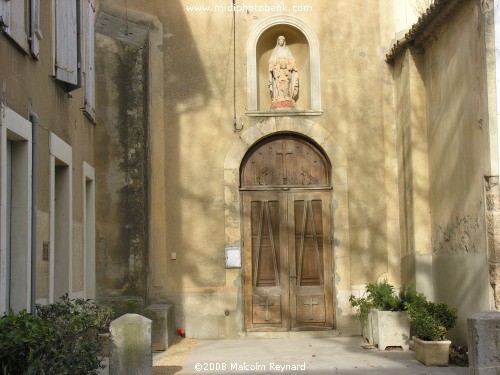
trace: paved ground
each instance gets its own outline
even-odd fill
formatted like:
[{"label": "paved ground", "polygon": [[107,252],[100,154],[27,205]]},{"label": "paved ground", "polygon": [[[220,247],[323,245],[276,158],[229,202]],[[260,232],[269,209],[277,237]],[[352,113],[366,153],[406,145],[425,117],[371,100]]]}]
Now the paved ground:
[{"label": "paved ground", "polygon": [[469,369],[461,367],[427,367],[419,363],[414,357],[414,352],[388,351],[380,351],[376,349],[364,349],[360,346],[362,342],[360,337],[330,337],[326,338],[230,340],[201,340],[186,358],[183,368],[175,374],[182,375],[207,374],[248,374],[252,375],[271,374],[318,374],[361,375],[365,374],[386,375],[461,375],[469,374]]}]

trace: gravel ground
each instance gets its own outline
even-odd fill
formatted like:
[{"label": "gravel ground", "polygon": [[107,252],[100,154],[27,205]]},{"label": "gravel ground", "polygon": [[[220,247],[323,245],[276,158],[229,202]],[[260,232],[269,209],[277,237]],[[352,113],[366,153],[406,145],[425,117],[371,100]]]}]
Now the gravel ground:
[{"label": "gravel ground", "polygon": [[163,353],[157,357],[155,356],[153,371],[153,375],[171,375],[175,374],[181,370],[188,355],[194,349],[198,342],[198,339],[187,338],[183,338],[176,336],[172,345]]}]

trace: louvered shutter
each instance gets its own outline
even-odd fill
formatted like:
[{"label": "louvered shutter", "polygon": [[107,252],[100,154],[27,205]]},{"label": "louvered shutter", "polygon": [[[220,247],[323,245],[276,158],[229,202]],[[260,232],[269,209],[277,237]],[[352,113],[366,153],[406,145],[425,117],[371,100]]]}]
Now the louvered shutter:
[{"label": "louvered shutter", "polygon": [[94,60],[94,0],[85,0],[85,7],[84,11],[85,17],[85,28],[84,32],[85,44],[85,56],[84,101],[84,112],[93,120],[95,120],[95,83]]},{"label": "louvered shutter", "polygon": [[9,32],[10,22],[10,9],[11,1],[9,0],[0,0],[0,25],[7,33]]},{"label": "louvered shutter", "polygon": [[39,56],[39,42],[42,38],[42,34],[40,26],[40,0],[31,0],[30,15],[31,20],[30,29],[30,48],[32,56],[37,60]]},{"label": "louvered shutter", "polygon": [[56,79],[76,86],[78,83],[78,37],[77,29],[78,25],[77,18],[77,0],[55,0],[56,42],[56,58],[55,65]]}]

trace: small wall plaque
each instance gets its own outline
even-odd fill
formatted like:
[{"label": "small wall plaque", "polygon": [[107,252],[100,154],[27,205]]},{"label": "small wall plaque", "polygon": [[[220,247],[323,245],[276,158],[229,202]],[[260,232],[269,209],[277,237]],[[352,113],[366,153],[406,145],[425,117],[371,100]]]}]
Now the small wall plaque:
[{"label": "small wall plaque", "polygon": [[241,251],[239,247],[226,247],[225,250],[225,254],[226,268],[241,268]]}]

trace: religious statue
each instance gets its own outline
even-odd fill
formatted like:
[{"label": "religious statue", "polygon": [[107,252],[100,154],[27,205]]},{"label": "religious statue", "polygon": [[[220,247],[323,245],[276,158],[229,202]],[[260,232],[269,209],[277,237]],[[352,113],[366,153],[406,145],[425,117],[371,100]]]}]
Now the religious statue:
[{"label": "religious statue", "polygon": [[286,109],[295,108],[295,101],[298,97],[299,89],[298,68],[295,64],[295,59],[286,44],[284,35],[277,38],[277,44],[273,51],[269,61],[269,87],[271,98],[271,109]]}]

